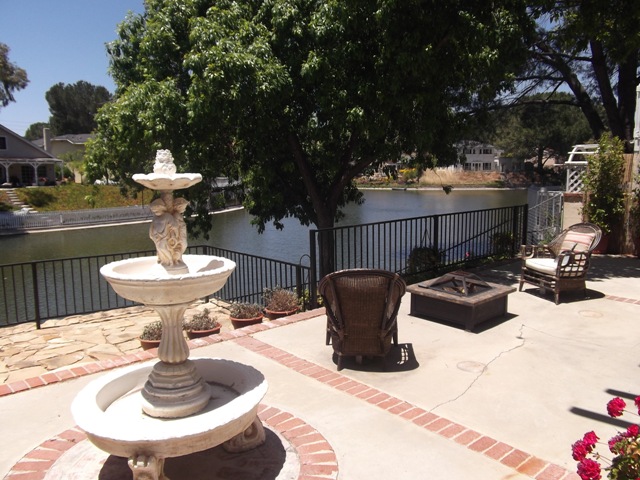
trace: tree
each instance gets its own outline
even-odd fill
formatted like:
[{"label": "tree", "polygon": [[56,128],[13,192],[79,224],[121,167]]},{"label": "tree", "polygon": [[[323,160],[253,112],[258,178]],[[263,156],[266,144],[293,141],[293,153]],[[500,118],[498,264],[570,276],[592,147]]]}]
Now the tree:
[{"label": "tree", "polygon": [[550,154],[557,158],[566,158],[572,146],[578,143],[584,143],[591,137],[591,131],[586,120],[577,106],[571,104],[571,95],[566,93],[539,94],[527,97],[521,101],[520,105],[510,110],[497,112],[501,117],[500,126],[493,142],[505,150],[506,156],[522,159],[536,158],[536,170],[542,175],[544,165]]},{"label": "tree", "polygon": [[43,128],[48,128],[51,126],[47,123],[43,122],[37,122],[30,125],[25,133],[24,137],[28,140],[32,141],[43,138]]},{"label": "tree", "polygon": [[[617,137],[625,141],[627,153],[632,151],[634,120],[640,51],[640,3],[635,0],[567,0],[559,1],[541,0],[533,3],[532,13],[540,20],[536,40],[532,44],[530,70],[523,78],[521,92],[525,95],[538,91],[555,91],[563,86],[568,88],[574,97],[572,102],[580,108],[588,122],[594,136],[597,140],[607,128]],[[597,109],[598,103],[604,107],[604,115]]]},{"label": "tree", "polygon": [[[352,180],[366,169],[400,157],[403,152],[410,152],[425,165],[455,157],[452,148],[460,113],[471,105],[483,103],[507,87],[525,60],[527,35],[531,24],[523,3],[518,1],[474,2],[444,2],[411,0],[369,1],[254,0],[246,2],[191,0],[172,1],[150,0],[143,15],[130,15],[120,27],[118,40],[109,45],[112,73],[117,86],[115,101],[100,110],[96,140],[89,145],[89,170],[98,175],[110,170],[121,177],[150,168],[154,149],[171,148],[181,169],[202,172],[206,179],[226,171],[241,176],[247,187],[246,205],[261,232],[269,221],[282,228],[281,219],[292,216],[322,229],[332,227],[345,203],[362,200]],[[185,195],[201,199],[207,188],[186,191]],[[324,260],[331,260],[331,243],[323,242]],[[208,215],[199,215],[199,229],[208,230]],[[333,267],[328,262],[320,267],[323,274]],[[200,200],[196,208],[203,209],[206,203]]]},{"label": "tree", "polygon": [[5,107],[11,102],[15,101],[13,94],[14,91],[18,91],[25,88],[29,82],[26,71],[15,64],[9,61],[9,56],[10,48],[5,44],[0,42],[0,106]]},{"label": "tree", "polygon": [[94,117],[99,108],[111,100],[111,94],[104,86],[95,86],[88,82],[82,80],[72,84],[66,85],[62,82],[54,85],[46,92],[45,97],[48,103],[51,116],[49,122],[53,135],[90,133],[95,129],[96,125]]}]

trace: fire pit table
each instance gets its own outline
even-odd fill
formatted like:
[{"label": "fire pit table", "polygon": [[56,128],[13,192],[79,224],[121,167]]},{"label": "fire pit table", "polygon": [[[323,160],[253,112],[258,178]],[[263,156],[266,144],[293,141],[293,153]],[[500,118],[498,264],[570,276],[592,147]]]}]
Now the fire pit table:
[{"label": "fire pit table", "polygon": [[410,315],[438,320],[462,326],[468,331],[473,330],[478,324],[497,317],[504,316],[507,312],[508,294],[515,292],[516,288],[493,283],[485,282],[475,275],[462,271],[455,271],[434,279],[409,286],[406,291],[411,294]]}]

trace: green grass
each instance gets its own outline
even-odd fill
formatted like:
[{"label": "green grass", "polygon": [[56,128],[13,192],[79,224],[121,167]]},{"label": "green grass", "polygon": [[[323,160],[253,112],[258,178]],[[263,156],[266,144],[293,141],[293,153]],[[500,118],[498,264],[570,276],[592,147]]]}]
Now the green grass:
[{"label": "green grass", "polygon": [[[21,201],[30,205],[40,212],[49,211],[55,211],[78,210],[94,208],[107,208],[142,205],[142,197],[139,193],[137,198],[127,197],[121,194],[118,186],[96,185],[66,184],[57,186],[21,188],[15,190]],[[144,195],[144,201],[147,205],[152,198],[152,192],[145,190]]]}]

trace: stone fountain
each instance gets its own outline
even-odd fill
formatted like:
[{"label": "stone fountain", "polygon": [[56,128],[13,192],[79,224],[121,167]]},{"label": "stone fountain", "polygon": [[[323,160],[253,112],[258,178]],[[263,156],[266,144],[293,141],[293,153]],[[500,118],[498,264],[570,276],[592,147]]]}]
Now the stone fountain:
[{"label": "stone fountain", "polygon": [[160,192],[160,197],[149,204],[154,215],[150,229],[150,237],[156,245],[157,255],[113,262],[102,267],[100,272],[120,296],[153,307],[162,320],[163,332],[158,352],[159,361],[154,365],[135,366],[114,372],[94,381],[79,393],[72,405],[73,418],[96,446],[111,454],[127,458],[135,480],[168,480],[163,471],[165,458],[182,456],[223,444],[228,451],[239,452],[254,448],[264,442],[265,434],[257,413],[259,403],[266,393],[267,383],[262,374],[252,367],[228,360],[211,358],[189,359],[189,347],[182,330],[183,313],[195,300],[212,294],[222,288],[235,268],[235,263],[225,258],[206,255],[186,255],[187,233],[183,215],[188,202],[182,198],[174,198],[173,191],[190,187],[203,179],[200,174],[178,174],[169,150],[158,150],[153,174],[134,174],[133,179],[146,187]]}]

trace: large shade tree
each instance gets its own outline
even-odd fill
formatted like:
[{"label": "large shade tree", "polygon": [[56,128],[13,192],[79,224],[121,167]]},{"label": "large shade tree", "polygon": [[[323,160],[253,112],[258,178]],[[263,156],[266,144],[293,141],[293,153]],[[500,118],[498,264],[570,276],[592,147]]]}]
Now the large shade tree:
[{"label": "large shade tree", "polygon": [[539,0],[530,2],[532,14],[538,19],[537,33],[531,48],[530,68],[525,76],[521,77],[520,95],[528,95],[535,92],[565,89],[573,95],[570,103],[578,106],[587,120],[594,138],[599,139],[605,130],[610,130],[613,135],[625,141],[627,152],[632,149],[636,95],[636,87],[639,81],[640,50],[640,4],[637,0]]},{"label": "large shade tree", "polygon": [[85,81],[81,80],[72,84],[57,83],[48,90],[45,95],[51,115],[48,121],[53,135],[92,133],[96,125],[95,116],[99,108],[111,100],[111,93],[103,86],[97,86]]},{"label": "large shade tree", "polygon": [[505,151],[505,156],[521,159],[535,159],[535,163],[538,173],[542,174],[545,164],[550,157],[563,160],[567,158],[572,146],[579,143],[585,143],[592,137],[592,133],[584,116],[576,105],[572,104],[570,94],[563,92],[552,94],[540,94],[529,96],[522,100],[521,104],[512,109],[496,112],[495,116],[499,117],[497,132],[491,140]]},{"label": "large shade tree", "polygon": [[[246,205],[261,230],[270,221],[280,228],[282,219],[291,216],[320,228],[332,227],[345,203],[362,199],[352,180],[366,169],[409,152],[423,163],[450,158],[459,115],[473,105],[484,103],[509,86],[525,60],[527,36],[532,23],[523,3],[512,0],[447,2],[418,0],[256,0],[240,2],[221,0],[147,0],[144,15],[131,15],[119,26],[119,39],[110,44],[111,70],[117,86],[115,101],[105,106],[99,114],[97,136],[89,148],[89,172],[99,177],[110,171],[122,178],[151,168],[153,153],[157,148],[171,148],[180,170],[200,171],[207,179],[224,172],[241,176],[247,187]],[[197,208],[205,208],[206,186],[185,192],[195,199]],[[329,244],[325,244],[323,273],[331,269]],[[208,215],[198,215],[199,228],[208,229]]]},{"label": "large shade tree", "polygon": [[10,61],[9,56],[10,48],[5,44],[0,42],[0,107],[5,107],[11,102],[15,101],[13,93],[25,88],[29,81],[26,71]]}]

